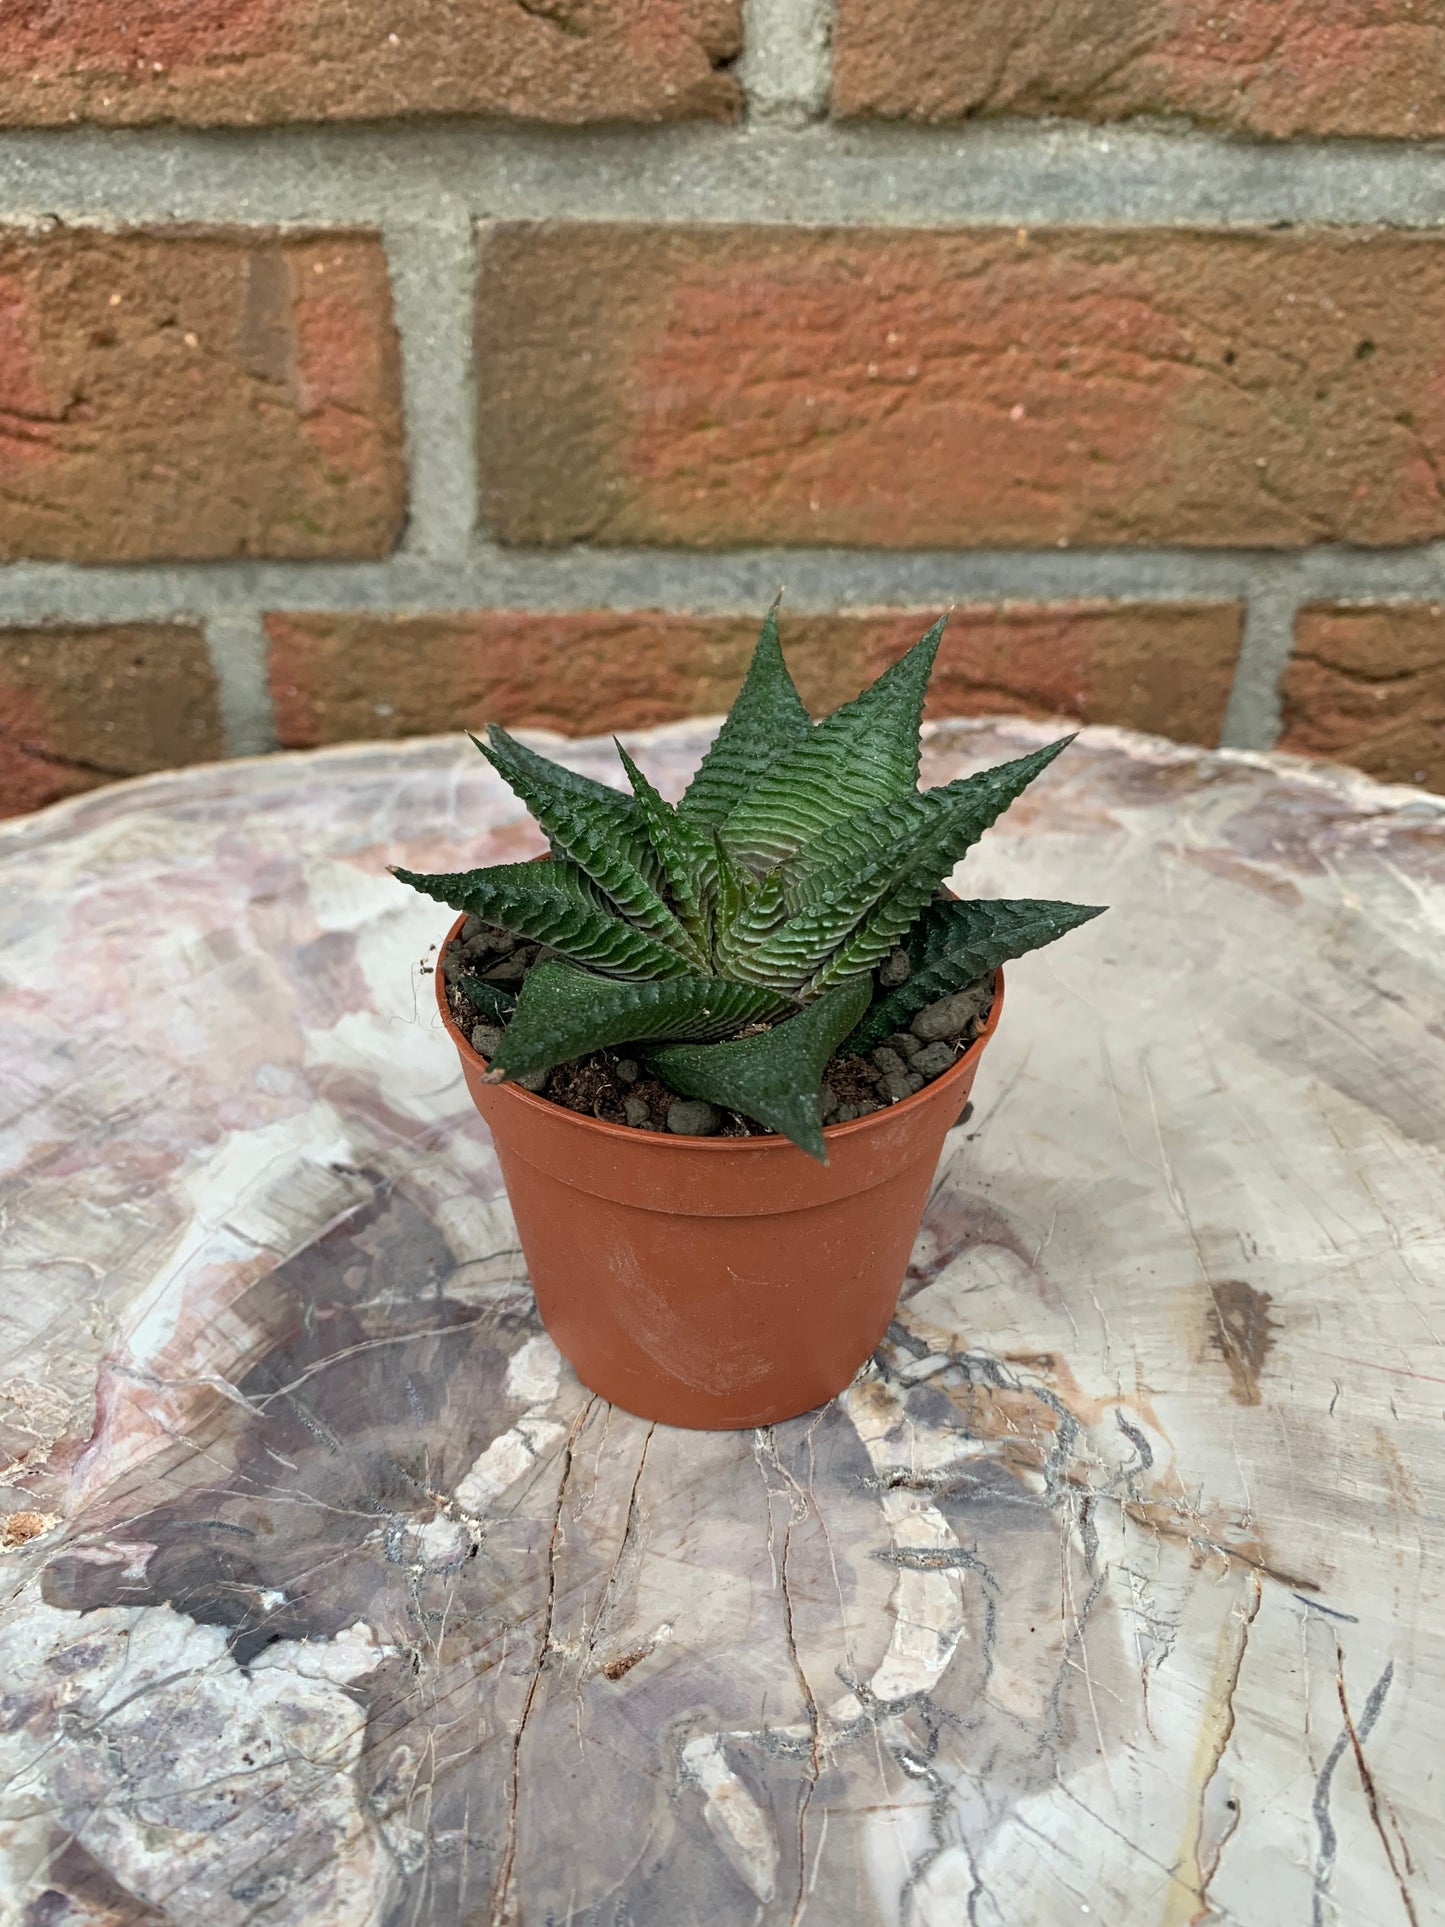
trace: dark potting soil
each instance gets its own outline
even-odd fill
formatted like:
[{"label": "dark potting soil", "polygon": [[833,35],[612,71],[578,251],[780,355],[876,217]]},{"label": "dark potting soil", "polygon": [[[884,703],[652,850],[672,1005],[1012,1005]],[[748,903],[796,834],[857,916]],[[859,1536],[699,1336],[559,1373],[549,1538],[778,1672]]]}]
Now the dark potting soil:
[{"label": "dark potting soil", "polygon": [[[840,1051],[828,1062],[823,1081],[824,1127],[869,1114],[910,1095],[948,1070],[986,1025],[994,1001],[992,976],[923,1008],[907,1032],[895,1034],[867,1055]],[[678,1096],[623,1048],[607,1048],[566,1063],[535,1079],[522,1080],[527,1088],[568,1109],[612,1123],[646,1130],[729,1137],[773,1135],[739,1114]],[[463,979],[515,995],[531,966],[547,953],[469,917],[460,937],[448,943],[442,965],[453,1020],[484,1058],[497,1048],[503,1025],[477,1006],[461,985]],[[894,983],[906,978],[906,960],[896,952],[889,973]]]}]

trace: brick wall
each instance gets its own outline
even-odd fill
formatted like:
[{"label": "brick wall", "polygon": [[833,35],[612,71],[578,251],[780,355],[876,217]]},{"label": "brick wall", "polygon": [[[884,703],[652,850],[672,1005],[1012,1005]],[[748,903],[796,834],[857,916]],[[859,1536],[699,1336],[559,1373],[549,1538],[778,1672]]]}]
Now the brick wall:
[{"label": "brick wall", "polygon": [[1445,2],[1437,0],[762,0],[413,0],[203,0],[69,0],[0,12],[0,811],[23,810],[116,777],[204,758],[505,721],[584,733],[723,708],[766,602],[785,584],[790,652],[812,703],[845,700],[946,604],[958,605],[933,696],[939,713],[1023,712],[1119,723],[1190,741],[1293,749],[1445,790]]}]

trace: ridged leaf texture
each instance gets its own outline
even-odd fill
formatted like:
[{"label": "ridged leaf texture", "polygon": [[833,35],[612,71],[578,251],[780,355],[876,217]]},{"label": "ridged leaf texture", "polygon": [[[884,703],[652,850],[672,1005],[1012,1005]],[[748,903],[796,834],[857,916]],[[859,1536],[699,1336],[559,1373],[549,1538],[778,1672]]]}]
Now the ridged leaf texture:
[{"label": "ridged leaf texture", "polygon": [[776,601],[765,619],[746,679],[724,722],[679,805],[679,815],[702,829],[714,828],[739,807],[782,754],[808,736],[813,726],[780,653]]},{"label": "ridged leaf texture", "polygon": [[493,1077],[529,1075],[608,1046],[651,1039],[704,1041],[724,1037],[751,1022],[772,1018],[794,1006],[776,993],[715,978],[684,976],[660,982],[605,981],[566,965],[545,961],[526,975],[516,1010],[490,1066]]},{"label": "ridged leaf texture", "polygon": [[856,699],[833,713],[774,762],[730,813],[721,827],[722,838],[736,858],[761,872],[788,858],[836,823],[916,790],[920,758],[920,725],[925,692],[945,623],[941,619],[908,653]]},{"label": "ridged leaf texture", "polygon": [[[749,982],[777,984],[780,980],[757,962],[758,949],[781,928],[788,914],[780,876],[774,871],[761,879],[745,881],[734,913],[725,919],[720,913],[717,925],[714,952],[718,967],[728,974]],[[741,879],[748,879],[748,873],[740,870],[734,873]]]},{"label": "ridged leaf texture", "polygon": [[[766,619],[742,690],[680,804],[669,805],[619,742],[631,796],[557,764],[493,724],[479,749],[532,812],[553,847],[550,860],[440,875],[395,872],[424,893],[547,948],[555,959],[534,964],[517,1008],[475,976],[459,980],[479,1012],[507,1025],[501,1073],[526,1074],[616,1043],[644,1047],[673,1088],[734,1108],[821,1154],[818,1085],[827,1056],[848,1028],[875,1042],[929,1001],[1097,914],[1080,906],[1016,903],[937,905],[937,887],[990,825],[1071,739],[921,794],[918,787],[921,709],[944,624],[940,623],[857,699],[812,725],[780,653],[776,604]],[[909,983],[870,1002],[875,966],[902,941],[915,964]],[[758,1021],[773,1027],[742,1038],[735,1033]],[[844,1030],[834,1029],[841,1010],[853,1012]]]},{"label": "ridged leaf texture", "polygon": [[1027,755],[924,795],[917,800],[924,805],[924,822],[906,857],[896,870],[897,881],[813,977],[810,988],[816,992],[861,970],[870,970],[887,956],[933,897],[940,882],[1025,787],[1074,739],[1068,736]]},{"label": "ridged leaf texture", "polygon": [[830,826],[784,866],[791,907],[799,911],[836,893],[891,849],[902,849],[904,840],[952,824],[975,841],[1074,738],[1066,736],[1025,755],[927,791],[912,790]]},{"label": "ridged leaf texture", "polygon": [[658,871],[657,856],[643,824],[636,831],[616,807],[626,807],[627,798],[603,798],[565,786],[535,767],[546,760],[536,757],[530,765],[519,762],[510,740],[501,748],[477,741],[477,747],[528,808],[551,843],[554,853],[575,863],[605,895],[624,919],[638,930],[679,951],[691,965],[706,967],[706,956],[648,880],[646,871]]},{"label": "ridged leaf texture", "polygon": [[911,968],[907,982],[880,995],[849,1042],[859,1051],[871,1049],[890,1033],[906,1029],[916,1014],[928,1004],[961,989],[1007,962],[1052,942],[1101,914],[1103,908],[1056,901],[999,899],[932,903],[914,923],[905,946]]},{"label": "ridged leaf texture", "polygon": [[629,855],[646,857],[646,838],[638,833],[642,830],[641,814],[633,800],[619,790],[577,772],[540,754],[510,735],[500,724],[488,724],[486,746],[473,734],[472,742],[496,767],[499,759],[504,759],[508,770],[498,770],[511,785],[509,771],[560,787],[575,796],[588,799],[610,815],[617,825],[620,838],[627,839]]},{"label": "ridged leaf texture", "polygon": [[821,1079],[829,1059],[861,1018],[872,994],[869,979],[860,978],[838,985],[797,1015],[753,1036],[709,1045],[671,1045],[645,1052],[646,1065],[674,1090],[738,1112],[787,1137],[819,1161],[828,1162],[821,1120]]},{"label": "ridged leaf texture", "polygon": [[924,793],[914,792],[833,827],[783,869],[784,887],[793,903],[804,905],[760,942],[749,959],[757,980],[803,990],[839,957],[838,977],[869,969],[887,953],[941,881],[1010,803],[1064,746],[1062,741],[998,767]]},{"label": "ridged leaf texture", "polygon": [[711,948],[711,908],[717,881],[717,847],[712,836],[681,815],[660,795],[620,742],[616,742],[617,752],[627,774],[652,847],[675,906],[676,917],[695,946],[700,959],[708,960]]},{"label": "ridged leaf texture", "polygon": [[576,866],[559,858],[538,862],[496,866],[458,873],[421,874],[398,868],[392,874],[433,899],[549,948],[604,975],[633,979],[660,979],[688,973],[688,962],[674,949],[616,917],[589,880]]}]

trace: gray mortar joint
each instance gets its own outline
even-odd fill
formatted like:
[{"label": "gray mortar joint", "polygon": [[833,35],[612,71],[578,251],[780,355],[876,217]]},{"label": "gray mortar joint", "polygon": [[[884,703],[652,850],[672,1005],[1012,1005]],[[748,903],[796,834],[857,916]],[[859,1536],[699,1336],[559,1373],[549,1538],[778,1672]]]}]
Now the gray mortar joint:
[{"label": "gray mortar joint", "polygon": [[672,608],[718,614],[761,609],[781,583],[798,612],[998,600],[1241,598],[1246,608],[1243,646],[1222,738],[1227,747],[1268,748],[1278,733],[1278,693],[1298,606],[1313,599],[1435,599],[1445,596],[1445,543],[1391,551],[992,550],[904,553],[873,550],[511,550],[487,541],[478,496],[471,338],[476,226],[492,220],[541,219],[868,225],[1253,225],[1293,222],[1445,225],[1445,145],[1354,142],[1254,143],[1183,129],[999,121],[949,129],[826,123],[830,10],[827,0],[748,0],[749,51],[738,65],[749,100],[745,125],[551,131],[490,123],[232,130],[39,130],[0,134],[1,220],[15,225],[60,220],[113,227],[195,221],[238,226],[378,227],[387,250],[402,359],[411,509],[400,551],[382,563],[232,563],[114,567],[18,563],[0,568],[0,624],[190,618],[206,625],[232,754],[274,747],[262,617],[265,610],[440,611],[480,608]]}]

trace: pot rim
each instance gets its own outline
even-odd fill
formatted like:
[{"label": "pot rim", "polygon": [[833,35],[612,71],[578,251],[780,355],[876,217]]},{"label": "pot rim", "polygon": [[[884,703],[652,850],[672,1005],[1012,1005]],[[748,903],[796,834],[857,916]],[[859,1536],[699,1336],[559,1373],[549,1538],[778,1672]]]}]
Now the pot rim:
[{"label": "pot rim", "polygon": [[[742,1138],[707,1138],[645,1131],[578,1112],[510,1083],[500,1083],[491,1088],[553,1119],[642,1147],[654,1145],[707,1156],[745,1151],[749,1154],[799,1152],[799,1147],[781,1133],[763,1133]],[[882,1106],[877,1111],[841,1124],[823,1126],[825,1142],[861,1134],[890,1120],[900,1118],[961,1075],[967,1066],[976,1062],[998,1026],[1004,999],[1004,973],[1001,965],[994,971],[994,999],[986,1027],[946,1072],[900,1102]],[[439,948],[433,978],[438,1008],[445,1028],[463,1059],[485,1074],[488,1061],[478,1053],[452,1017],[442,967],[447,948],[467,919],[463,912],[449,928]]]}]

